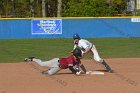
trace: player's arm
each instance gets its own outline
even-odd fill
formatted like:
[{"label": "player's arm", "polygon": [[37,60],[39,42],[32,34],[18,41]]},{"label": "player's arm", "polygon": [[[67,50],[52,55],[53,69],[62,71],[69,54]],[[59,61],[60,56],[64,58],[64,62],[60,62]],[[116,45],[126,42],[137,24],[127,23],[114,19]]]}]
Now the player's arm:
[{"label": "player's arm", "polygon": [[80,68],[84,71],[85,74],[87,71],[84,65],[82,64],[80,64]]},{"label": "player's arm", "polygon": [[78,71],[73,68],[73,66],[69,66],[70,71],[71,70],[73,74],[80,75],[81,71]]},{"label": "player's arm", "polygon": [[86,48],[84,52],[84,54],[86,54],[90,52],[91,50],[91,48]]},{"label": "player's arm", "polygon": [[74,40],[74,46],[72,51],[71,49],[71,53],[73,53],[73,51],[76,47],[77,49],[78,44],[78,40],[76,40],[78,39]]},{"label": "player's arm", "polygon": [[77,48],[77,43],[74,42],[74,46],[72,51],[71,49],[71,53],[73,53],[74,49]]},{"label": "player's arm", "polygon": [[69,51],[72,53],[73,53],[74,49],[78,46],[75,44],[73,50]]},{"label": "player's arm", "polygon": [[74,66],[69,66],[69,69],[73,72],[71,73],[76,74],[76,72],[79,72],[77,71],[72,67]]},{"label": "player's arm", "polygon": [[82,64],[80,59],[77,59],[77,61],[79,62],[79,66],[85,74],[87,71],[84,65]]},{"label": "player's arm", "polygon": [[82,56],[84,56],[84,55],[89,53],[91,50],[91,48],[86,48],[84,52],[83,51]]},{"label": "player's arm", "polygon": [[82,44],[82,48],[86,51],[83,52],[83,56],[91,51],[91,47],[84,42]]}]

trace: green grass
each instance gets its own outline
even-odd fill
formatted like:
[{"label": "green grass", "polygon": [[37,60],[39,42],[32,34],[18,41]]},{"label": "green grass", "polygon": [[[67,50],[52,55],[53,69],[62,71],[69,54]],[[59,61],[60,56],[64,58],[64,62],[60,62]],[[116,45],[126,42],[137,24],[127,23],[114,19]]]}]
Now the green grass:
[{"label": "green grass", "polygon": [[[73,47],[73,39],[21,39],[5,40],[1,39],[0,42],[0,62],[22,62],[25,57],[30,56],[34,56],[40,58],[44,60],[48,60],[55,57],[65,57],[71,54],[69,53]],[[140,38],[104,38],[100,39],[87,39],[90,41],[94,44],[95,44],[98,51],[101,57],[106,58],[124,58],[132,57],[130,58],[136,57],[140,57]],[[90,56],[88,55],[85,57],[87,58]]]}]

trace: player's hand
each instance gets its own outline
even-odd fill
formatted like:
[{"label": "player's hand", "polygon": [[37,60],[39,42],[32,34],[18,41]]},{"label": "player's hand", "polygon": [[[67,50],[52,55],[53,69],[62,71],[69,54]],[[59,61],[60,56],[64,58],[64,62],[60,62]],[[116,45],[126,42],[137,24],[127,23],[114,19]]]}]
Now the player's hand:
[{"label": "player's hand", "polygon": [[78,71],[80,72],[76,72],[76,75],[80,75],[82,71]]}]

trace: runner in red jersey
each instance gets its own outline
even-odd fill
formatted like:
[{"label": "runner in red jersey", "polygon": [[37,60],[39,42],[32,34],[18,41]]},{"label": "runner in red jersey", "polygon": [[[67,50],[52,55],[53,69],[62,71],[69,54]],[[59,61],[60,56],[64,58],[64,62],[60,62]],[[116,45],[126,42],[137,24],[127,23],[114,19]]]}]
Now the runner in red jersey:
[{"label": "runner in red jersey", "polygon": [[70,66],[75,66],[77,64],[78,66],[81,62],[80,59],[76,59],[75,56],[72,55],[66,58],[60,58],[59,61],[60,65],[59,63],[61,69],[66,69]]},{"label": "runner in red jersey", "polygon": [[80,60],[82,57],[81,58],[82,54],[82,53],[80,49],[78,48],[76,48],[73,53],[74,54],[70,56],[65,58],[55,58],[51,60],[47,61],[45,61],[43,62],[42,60],[34,58],[36,57],[31,57],[25,58],[25,61],[30,61],[28,62],[33,61],[35,62],[41,66],[46,66],[50,68],[46,71],[42,71],[42,74],[46,74],[51,75],[55,74],[59,71],[63,69],[65,69],[69,68],[72,72],[74,74],[79,75],[81,74],[81,70],[80,72],[79,69],[78,70],[74,68],[80,68],[86,73],[86,69],[85,69],[84,65],[82,65]]}]

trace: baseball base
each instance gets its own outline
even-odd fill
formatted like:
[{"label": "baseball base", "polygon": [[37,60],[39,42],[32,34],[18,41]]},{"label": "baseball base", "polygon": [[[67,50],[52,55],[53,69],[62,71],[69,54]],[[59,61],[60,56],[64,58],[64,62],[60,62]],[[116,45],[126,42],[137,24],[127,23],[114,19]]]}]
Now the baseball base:
[{"label": "baseball base", "polygon": [[104,75],[104,72],[98,71],[87,71],[86,74],[89,75]]}]

